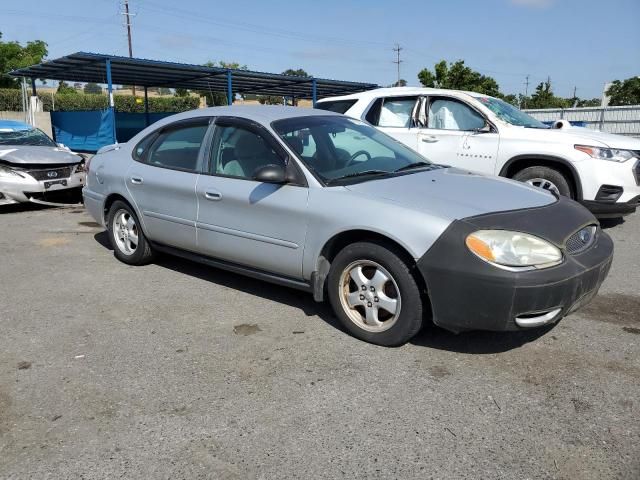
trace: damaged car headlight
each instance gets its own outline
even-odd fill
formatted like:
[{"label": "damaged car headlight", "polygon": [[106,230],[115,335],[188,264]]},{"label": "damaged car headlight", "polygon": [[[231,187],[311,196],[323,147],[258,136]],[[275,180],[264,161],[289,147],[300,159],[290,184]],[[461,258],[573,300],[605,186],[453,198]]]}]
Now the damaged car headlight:
[{"label": "damaged car headlight", "polygon": [[635,152],[631,150],[614,149],[583,145],[574,145],[575,149],[583,152],[589,155],[593,158],[617,162],[624,162],[637,156]]},{"label": "damaged car headlight", "polygon": [[470,251],[483,260],[497,267],[515,271],[521,271],[546,268],[562,263],[562,254],[559,249],[547,241],[533,235],[520,232],[501,230],[479,230],[467,236],[465,242]]},{"label": "damaged car headlight", "polygon": [[0,178],[8,178],[15,177],[24,178],[24,177],[11,168],[1,165],[0,166]]}]

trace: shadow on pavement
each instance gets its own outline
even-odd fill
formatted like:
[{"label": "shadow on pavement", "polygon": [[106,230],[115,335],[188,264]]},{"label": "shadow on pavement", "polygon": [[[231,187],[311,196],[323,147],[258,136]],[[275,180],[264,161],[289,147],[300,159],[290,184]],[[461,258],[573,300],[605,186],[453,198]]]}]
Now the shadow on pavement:
[{"label": "shadow on pavement", "polygon": [[[293,289],[273,284],[169,255],[162,254],[154,261],[155,265],[219,285],[272,301],[285,304],[301,310],[308,317],[318,317],[334,328],[344,332],[339,320],[335,316],[328,302],[316,303],[311,294]],[[485,354],[505,352],[536,340],[555,327],[554,325],[527,331],[509,332],[468,332],[456,334],[429,324],[409,342],[414,345],[454,352],[473,354]],[[95,240],[106,249],[113,251],[106,230],[94,235]]]},{"label": "shadow on pavement", "polygon": [[548,326],[524,331],[491,332],[485,331],[475,331],[456,334],[432,325],[426,327],[415,337],[411,340],[411,344],[459,353],[476,354],[489,354],[505,352],[522,346],[538,339],[553,329],[558,324],[553,324]]},{"label": "shadow on pavement", "polygon": [[5,205],[0,205],[0,214],[19,213],[25,212],[42,210],[46,209],[57,208],[56,207],[41,205],[34,203],[28,202],[24,202],[26,203],[21,203]]}]

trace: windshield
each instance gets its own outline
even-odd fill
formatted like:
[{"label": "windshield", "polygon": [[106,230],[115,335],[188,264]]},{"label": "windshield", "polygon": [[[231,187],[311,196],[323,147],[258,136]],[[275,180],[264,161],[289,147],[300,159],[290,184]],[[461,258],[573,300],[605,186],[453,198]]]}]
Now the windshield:
[{"label": "windshield", "polygon": [[406,173],[413,169],[417,170],[435,167],[429,161],[407,147],[367,124],[341,116],[305,116],[276,121],[272,125],[278,134],[310,169],[322,180],[328,184],[346,180],[361,180],[373,176],[386,176]]},{"label": "windshield", "polygon": [[536,128],[545,129],[549,127],[536,119],[525,113],[508,103],[498,99],[490,97],[477,97],[475,98],[488,108],[500,119],[513,125],[531,128]]},{"label": "windshield", "polygon": [[56,145],[45,133],[38,129],[29,129],[31,130],[11,131],[0,131],[0,145],[12,145],[35,146],[46,146],[55,147]]}]

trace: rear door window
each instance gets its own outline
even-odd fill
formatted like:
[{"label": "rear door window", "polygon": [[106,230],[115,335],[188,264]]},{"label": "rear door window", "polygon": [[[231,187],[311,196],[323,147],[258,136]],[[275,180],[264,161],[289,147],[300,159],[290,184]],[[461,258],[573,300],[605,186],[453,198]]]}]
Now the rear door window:
[{"label": "rear door window", "polygon": [[418,97],[415,96],[407,97],[385,98],[382,103],[378,120],[376,125],[380,127],[386,127],[409,128],[411,125],[411,121],[412,113]]},{"label": "rear door window", "polygon": [[[201,147],[208,128],[208,119],[201,122],[188,123],[183,125],[176,125],[165,128],[158,136],[146,153],[144,144],[139,144],[138,148],[142,147],[143,151],[139,153],[144,157],[145,163],[158,167],[188,171],[196,171],[198,167],[198,160]],[[137,150],[134,154],[138,154]]]}]

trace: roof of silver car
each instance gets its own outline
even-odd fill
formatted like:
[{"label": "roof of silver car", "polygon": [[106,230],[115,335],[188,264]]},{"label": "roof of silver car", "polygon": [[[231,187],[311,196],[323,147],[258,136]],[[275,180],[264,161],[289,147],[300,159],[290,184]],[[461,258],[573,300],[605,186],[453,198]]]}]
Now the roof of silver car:
[{"label": "roof of silver car", "polygon": [[232,106],[226,106],[212,107],[188,111],[168,118],[178,119],[179,118],[189,118],[203,116],[229,116],[240,117],[257,121],[261,123],[268,123],[277,120],[295,117],[316,116],[322,115],[323,116],[340,116],[340,114],[328,111],[316,109],[299,107],[283,106],[251,105],[236,105]]}]

